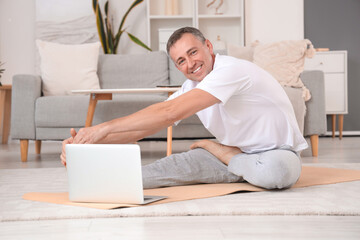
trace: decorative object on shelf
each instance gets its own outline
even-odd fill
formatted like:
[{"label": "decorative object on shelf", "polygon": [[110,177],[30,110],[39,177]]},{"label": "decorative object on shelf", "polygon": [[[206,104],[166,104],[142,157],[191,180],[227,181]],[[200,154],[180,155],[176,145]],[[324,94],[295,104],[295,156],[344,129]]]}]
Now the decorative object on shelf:
[{"label": "decorative object on shelf", "polygon": [[[219,13],[219,9],[223,4],[224,0],[219,0],[219,1],[219,3],[216,7],[215,10],[215,14],[224,14],[220,12]],[[210,8],[212,4],[213,5],[216,1],[217,3],[218,0],[212,0],[208,5],[207,3],[207,7]]]},{"label": "decorative object on shelf", "polygon": [[214,43],[214,50],[226,50],[226,44],[223,40],[222,42],[221,38],[219,34],[217,37],[217,39]]},{"label": "decorative object on shelf", "polygon": [[166,0],[165,5],[165,15],[178,15],[179,13],[179,4],[178,0]]},{"label": "decorative object on shelf", "polygon": [[128,9],[123,17],[117,32],[114,36],[113,27],[108,17],[109,1],[106,1],[105,6],[105,20],[103,17],[99,4],[99,0],[93,0],[93,9],[96,16],[96,20],[97,28],[100,40],[105,54],[116,54],[118,45],[121,37],[125,31],[129,37],[133,42],[146,49],[152,51],[149,47],[136,37],[130,33],[126,31],[126,28],[124,28],[124,24],[127,17],[131,10],[136,6],[143,2],[143,0],[135,0]]},{"label": "decorative object on shelf", "polygon": [[[6,69],[0,68],[0,86],[2,86],[1,80],[1,76],[5,70]],[[3,62],[2,64],[0,60],[0,67],[3,65],[5,64]]]}]

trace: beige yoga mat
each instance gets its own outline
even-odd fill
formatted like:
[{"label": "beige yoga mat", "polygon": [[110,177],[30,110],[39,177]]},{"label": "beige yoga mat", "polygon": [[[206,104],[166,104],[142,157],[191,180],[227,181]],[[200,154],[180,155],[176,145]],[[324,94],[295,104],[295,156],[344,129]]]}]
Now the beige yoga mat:
[{"label": "beige yoga mat", "polygon": [[[146,206],[165,203],[188,200],[221,196],[237,192],[254,192],[265,191],[267,190],[245,183],[226,183],[222,184],[205,184],[181,186],[152,189],[144,189],[144,195],[152,195],[167,196],[168,198],[160,201],[145,205]],[[297,188],[318,185],[330,184],[344,182],[360,180],[360,170],[354,170],[330,168],[311,167],[303,166],[301,175],[299,181],[291,188]],[[68,193],[55,193],[33,192],[31,193],[23,194],[23,199],[28,200],[51,203],[85,207],[103,209],[111,209],[125,207],[143,206],[142,205],[120,204],[92,203],[80,203],[70,202],[68,198]]]}]

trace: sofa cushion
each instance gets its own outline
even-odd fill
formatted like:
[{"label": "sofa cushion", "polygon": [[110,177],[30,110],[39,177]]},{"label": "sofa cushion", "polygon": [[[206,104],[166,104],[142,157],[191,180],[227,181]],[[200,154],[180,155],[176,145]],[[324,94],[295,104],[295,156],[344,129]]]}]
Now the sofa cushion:
[{"label": "sofa cushion", "polygon": [[162,51],[158,52],[152,52],[145,54],[123,55],[112,55],[108,54],[99,56],[98,73],[101,89],[125,88],[142,88],[155,87],[158,85],[169,85],[169,78],[168,61],[166,53]]},{"label": "sofa cushion", "polygon": [[99,101],[95,112],[93,124],[97,124],[117,118],[126,116],[136,112],[153,104],[161,102],[167,99],[167,94],[156,94],[150,93],[152,94],[125,94],[115,95],[112,101]]},{"label": "sofa cushion", "polygon": [[81,122],[83,127],[86,119],[87,110],[89,103],[89,96],[47,96],[38,98],[35,103],[35,127],[73,127],[77,127]]}]

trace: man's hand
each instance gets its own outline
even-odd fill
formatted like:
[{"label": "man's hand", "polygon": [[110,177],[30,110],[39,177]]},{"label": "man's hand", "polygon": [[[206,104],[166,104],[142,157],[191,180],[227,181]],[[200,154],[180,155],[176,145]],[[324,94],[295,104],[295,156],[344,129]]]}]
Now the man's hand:
[{"label": "man's hand", "polygon": [[106,128],[104,124],[100,124],[92,127],[88,127],[80,129],[74,138],[73,141],[74,144],[95,144],[99,142],[100,140],[104,139],[107,135]]},{"label": "man's hand", "polygon": [[62,153],[60,157],[62,165],[63,164],[66,168],[66,155],[65,148],[66,144],[72,144],[75,137],[77,133],[76,133],[75,129],[72,128],[70,131],[70,133],[72,137],[71,137],[67,139],[62,142]]}]

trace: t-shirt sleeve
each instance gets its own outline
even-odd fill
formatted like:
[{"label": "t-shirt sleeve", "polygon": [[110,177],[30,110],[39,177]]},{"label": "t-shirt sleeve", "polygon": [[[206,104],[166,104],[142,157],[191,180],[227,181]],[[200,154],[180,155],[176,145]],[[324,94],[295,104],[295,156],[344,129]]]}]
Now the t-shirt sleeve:
[{"label": "t-shirt sleeve", "polygon": [[239,95],[243,92],[247,90],[251,85],[250,76],[247,74],[242,73],[236,69],[236,65],[228,65],[215,69],[209,74],[198,84],[196,88],[203,90],[209,93],[218,99],[224,104],[234,95]]}]

